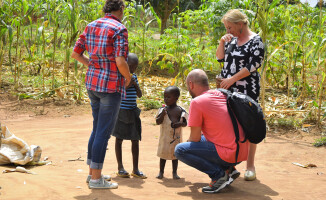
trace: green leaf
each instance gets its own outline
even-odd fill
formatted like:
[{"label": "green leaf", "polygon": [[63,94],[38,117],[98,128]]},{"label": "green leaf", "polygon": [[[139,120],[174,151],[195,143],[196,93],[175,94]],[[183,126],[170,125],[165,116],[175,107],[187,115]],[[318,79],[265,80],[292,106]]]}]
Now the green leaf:
[{"label": "green leaf", "polygon": [[158,27],[161,27],[161,20],[159,16],[158,16],[154,10],[154,9],[150,4],[150,9],[152,13],[156,19],[158,24]]},{"label": "green leaf", "polygon": [[313,101],[313,105],[318,108],[319,107],[316,101]]},{"label": "green leaf", "polygon": [[153,19],[149,21],[145,24],[145,29],[148,30],[148,26],[153,22],[157,20],[155,19]]},{"label": "green leaf", "polygon": [[6,33],[7,29],[6,27],[0,27],[1,28],[0,31],[0,38]]},{"label": "green leaf", "polygon": [[168,72],[171,74],[174,73],[174,68],[169,68]]},{"label": "green leaf", "polygon": [[280,0],[273,0],[273,1],[269,6],[267,10],[269,11],[273,9],[273,7],[274,9],[276,5],[279,4]]},{"label": "green leaf", "polygon": [[167,67],[169,68],[173,68],[174,67],[172,63],[169,61],[168,60]]}]

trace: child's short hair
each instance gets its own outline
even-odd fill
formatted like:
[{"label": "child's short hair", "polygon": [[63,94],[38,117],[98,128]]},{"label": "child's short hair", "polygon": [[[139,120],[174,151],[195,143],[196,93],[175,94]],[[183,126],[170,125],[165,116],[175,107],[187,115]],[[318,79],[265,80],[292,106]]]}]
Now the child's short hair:
[{"label": "child's short hair", "polygon": [[138,57],[135,53],[129,53],[128,58],[128,62],[129,62],[135,65],[138,65],[139,62]]},{"label": "child's short hair", "polygon": [[165,90],[166,92],[170,92],[175,95],[175,97],[179,98],[180,94],[180,91],[178,87],[174,86],[168,86]]}]

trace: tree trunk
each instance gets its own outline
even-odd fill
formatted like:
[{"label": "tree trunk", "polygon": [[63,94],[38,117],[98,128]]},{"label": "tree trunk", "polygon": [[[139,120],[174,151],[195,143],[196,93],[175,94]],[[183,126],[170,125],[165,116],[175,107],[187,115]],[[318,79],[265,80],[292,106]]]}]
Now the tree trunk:
[{"label": "tree trunk", "polygon": [[153,8],[157,15],[160,17],[161,21],[161,28],[160,33],[163,34],[165,29],[167,28],[167,22],[171,13],[173,10],[177,5],[177,1],[175,0],[160,0],[158,3],[157,0],[155,2],[155,3],[151,1]]},{"label": "tree trunk", "polygon": [[160,33],[161,35],[164,34],[164,30],[167,28],[167,24],[168,18],[170,16],[164,16],[161,20],[161,26]]}]

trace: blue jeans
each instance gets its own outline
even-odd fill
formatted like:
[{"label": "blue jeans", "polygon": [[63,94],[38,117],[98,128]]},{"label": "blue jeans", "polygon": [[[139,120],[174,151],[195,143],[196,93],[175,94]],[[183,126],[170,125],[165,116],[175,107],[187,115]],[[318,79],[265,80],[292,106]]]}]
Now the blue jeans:
[{"label": "blue jeans", "polygon": [[232,166],[236,166],[236,163],[230,163],[223,161],[220,157],[217,152],[214,144],[206,140],[206,139],[202,134],[200,142],[189,142],[179,143],[175,148],[175,154],[176,158],[188,165],[197,169],[202,172],[207,174],[213,181],[217,180],[225,175],[225,170]]},{"label": "blue jeans", "polygon": [[87,163],[91,169],[102,169],[107,147],[108,141],[111,136],[111,134],[116,122],[121,101],[121,93],[104,93],[88,90],[88,95],[91,102],[92,111],[93,119],[93,128],[88,144],[88,150]]}]

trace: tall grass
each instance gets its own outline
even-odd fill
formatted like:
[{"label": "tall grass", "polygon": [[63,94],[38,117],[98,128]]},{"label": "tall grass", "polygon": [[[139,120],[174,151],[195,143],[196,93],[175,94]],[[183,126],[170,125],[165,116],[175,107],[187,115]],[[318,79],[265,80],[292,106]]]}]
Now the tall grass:
[{"label": "tall grass", "polygon": [[[129,33],[129,46],[131,51],[139,55],[144,76],[155,70],[168,70],[176,79],[184,78],[192,68],[202,68],[209,73],[218,73],[220,67],[215,58],[216,38],[220,38],[225,29],[219,19],[228,9],[239,8],[246,12],[251,23],[251,29],[260,34],[265,44],[266,54],[261,71],[262,79],[261,83],[262,87],[261,99],[264,110],[268,98],[265,92],[267,87],[277,87],[286,90],[289,105],[305,106],[315,112],[314,117],[319,124],[325,117],[325,98],[326,48],[325,21],[326,17],[324,8],[311,8],[306,5],[293,5],[284,3],[279,0],[270,1],[262,0],[227,1],[213,0],[205,0],[201,9],[194,11],[179,12],[179,1],[175,1],[177,5],[169,19],[169,26],[160,37],[154,39],[153,35],[160,33],[161,19],[150,4],[143,0],[141,5],[137,5],[136,1],[126,2],[128,6],[123,23],[127,26]],[[83,90],[84,67],[71,60],[70,55],[73,46],[78,36],[84,29],[87,23],[103,16],[101,9],[104,1],[50,0],[0,0],[0,87],[3,80],[9,80],[17,89],[22,83],[21,78],[25,76],[32,80],[42,80],[41,86],[34,91],[42,91],[42,95],[34,94],[38,96],[54,95],[57,88],[61,88],[65,94],[72,94],[74,99],[82,100]],[[307,103],[307,98],[312,99],[311,103]]]},{"label": "tall grass", "polygon": [[[319,32],[316,35],[318,42],[316,46],[315,53],[314,52],[315,56],[317,53],[317,71],[322,73],[318,73],[316,80],[316,84],[317,88],[316,92],[316,96],[318,99],[317,124],[319,128],[321,126],[322,106],[323,98],[325,94],[326,83],[325,78],[326,80],[326,56],[323,61],[322,59],[323,59],[321,55],[324,54],[325,56],[326,52],[326,37],[324,38],[323,39],[324,33],[324,26],[326,19],[326,14],[324,17],[322,10],[323,0],[320,0],[319,4],[320,8],[318,24],[319,28]],[[324,68],[321,68],[322,64],[324,64]],[[323,117],[326,117],[326,111],[324,115]]]},{"label": "tall grass", "polygon": [[[3,54],[4,56],[4,49],[3,51],[4,47],[3,42],[4,41],[0,40],[0,89],[2,85],[2,64],[4,59]],[[0,37],[1,39],[1,34]]]},{"label": "tall grass", "polygon": [[264,43],[265,43],[265,54],[264,59],[262,65],[262,79],[261,83],[262,87],[261,99],[263,111],[265,112],[265,84],[266,72],[266,68],[267,64],[266,59],[268,55],[268,44],[267,40],[268,30],[268,26],[267,24],[269,19],[268,16],[268,5],[267,1],[263,0],[260,0],[258,1],[257,2],[258,7],[257,5],[258,10],[256,14],[258,23],[261,30],[261,34],[260,34]]}]

